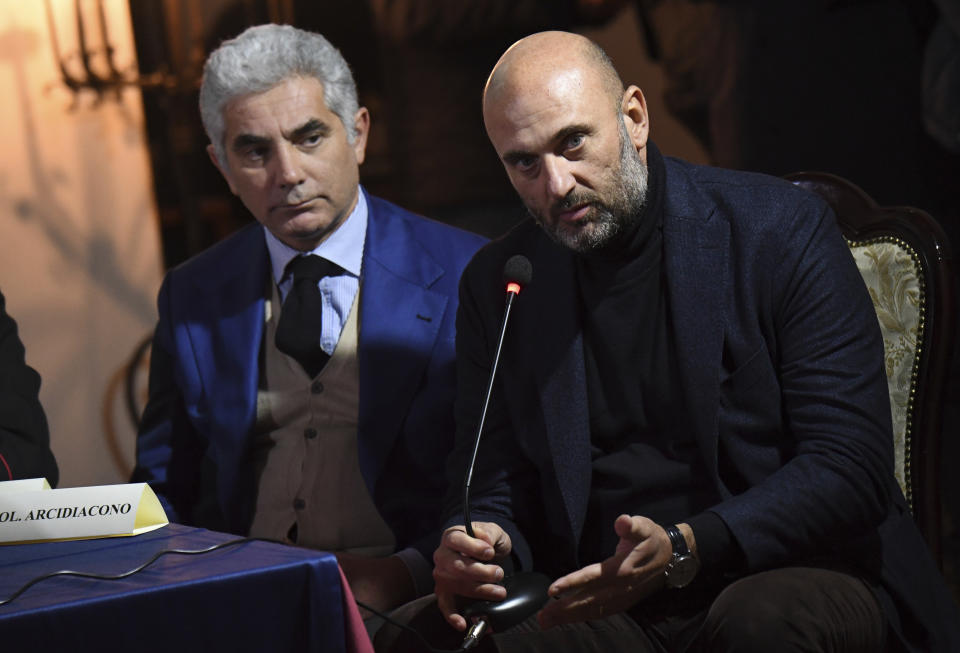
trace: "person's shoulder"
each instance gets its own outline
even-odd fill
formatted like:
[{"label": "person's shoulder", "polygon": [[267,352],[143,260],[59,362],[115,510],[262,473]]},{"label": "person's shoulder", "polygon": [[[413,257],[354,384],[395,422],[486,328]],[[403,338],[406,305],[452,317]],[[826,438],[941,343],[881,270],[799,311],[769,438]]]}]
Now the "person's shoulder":
[{"label": "person's shoulder", "polygon": [[229,270],[241,270],[255,264],[258,258],[267,256],[266,247],[262,226],[256,222],[252,222],[172,268],[166,276],[183,279],[193,279],[201,282],[208,279],[221,279]]},{"label": "person's shoulder", "polygon": [[746,208],[757,207],[782,209],[809,203],[822,206],[822,199],[782,178],[762,173],[729,169],[691,163],[671,157],[664,157],[666,164],[669,196],[674,199],[696,201],[703,197],[724,205],[741,205]]},{"label": "person's shoulder", "polygon": [[748,238],[757,237],[761,240],[774,237],[776,232],[789,231],[795,226],[802,225],[801,229],[814,229],[830,211],[826,202],[819,196],[781,178],[765,174],[692,164],[675,159],[667,159],[667,183],[666,214],[672,219],[687,220],[704,224],[718,220],[727,222],[736,233]]},{"label": "person's shoulder", "polygon": [[488,241],[485,237],[414,213],[381,198],[367,194],[369,210],[368,235],[373,234],[378,243],[374,250],[367,250],[383,253],[383,246],[388,246],[391,251],[407,246],[426,253],[445,268],[455,268],[459,271],[480,247]]},{"label": "person's shoulder", "polygon": [[370,208],[370,215],[373,219],[390,220],[395,220],[403,222],[414,232],[431,235],[440,238],[474,244],[478,247],[488,241],[484,236],[417,214],[380,197],[368,194],[367,203]]}]

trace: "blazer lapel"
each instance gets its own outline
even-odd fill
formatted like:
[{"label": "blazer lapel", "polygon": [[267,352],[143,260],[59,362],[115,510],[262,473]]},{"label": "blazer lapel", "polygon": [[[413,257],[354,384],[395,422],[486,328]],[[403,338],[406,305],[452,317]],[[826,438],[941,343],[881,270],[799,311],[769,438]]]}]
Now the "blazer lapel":
[{"label": "blazer lapel", "polygon": [[259,354],[265,318],[264,300],[268,277],[269,258],[260,225],[249,226],[246,232],[239,234],[240,242],[230,249],[230,261],[219,258],[208,259],[210,266],[196,277],[199,291],[190,310],[194,317],[187,326],[193,346],[197,370],[202,383],[209,413],[195,416],[211,421],[210,455],[218,464],[218,492],[225,510],[233,511],[240,462],[246,451],[246,440],[254,423],[259,364]]},{"label": "blazer lapel", "polygon": [[[516,320],[521,330],[519,342],[524,344],[526,354],[517,366],[517,374],[533,373],[539,393],[541,417],[545,428],[543,445],[556,477],[544,482],[554,482],[563,502],[564,518],[569,524],[573,538],[572,545],[575,553],[585,517],[591,479],[589,414],[586,395],[583,391],[586,385],[578,291],[572,254],[545,238],[538,238],[532,254],[534,277],[526,293],[517,299],[519,309],[529,317]],[[521,427],[530,434],[537,433],[535,418],[530,428]],[[546,505],[544,510],[553,511],[562,507]]]},{"label": "blazer lapel", "polygon": [[[698,195],[691,186],[685,190],[675,191],[671,199],[683,198],[676,202],[668,202],[664,222],[664,252],[668,300],[676,333],[681,380],[698,443],[711,478],[717,479],[717,446],[718,436],[716,420],[719,398],[719,380],[725,324],[721,301],[727,285],[727,261],[730,237],[728,224],[714,214],[716,206],[704,199],[700,206],[690,200]],[[675,189],[683,180],[672,179]]]},{"label": "blazer lapel", "polygon": [[445,272],[411,235],[405,222],[390,215],[389,209],[369,201],[370,209],[363,260],[358,361],[360,382],[358,447],[361,472],[372,492],[375,481],[379,477],[416,392],[448,309],[446,296],[429,289]]}]

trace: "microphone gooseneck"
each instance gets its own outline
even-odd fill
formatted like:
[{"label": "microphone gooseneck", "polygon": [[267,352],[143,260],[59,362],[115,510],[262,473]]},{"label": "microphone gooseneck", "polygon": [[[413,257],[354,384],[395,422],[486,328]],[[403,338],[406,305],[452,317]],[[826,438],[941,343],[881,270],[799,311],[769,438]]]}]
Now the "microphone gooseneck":
[{"label": "microphone gooseneck", "polygon": [[[502,583],[507,593],[506,599],[498,601],[471,601],[461,610],[466,618],[474,620],[459,650],[466,650],[476,646],[480,638],[489,627],[500,632],[520,623],[543,606],[548,600],[547,589],[551,580],[543,574],[533,572],[523,572],[505,578]],[[503,318],[474,440],[473,450],[465,476],[463,491],[464,526],[469,537],[475,537],[470,514],[469,492],[474,468],[507,326],[513,301],[519,293],[532,279],[532,266],[528,258],[522,255],[515,255],[506,262],[503,272],[503,280],[506,285],[506,300]]]},{"label": "microphone gooseneck", "polygon": [[473,450],[464,480],[463,497],[464,523],[467,534],[471,537],[475,537],[470,516],[469,492],[478,451],[498,365],[507,326],[513,301],[520,291],[524,287],[532,280],[532,265],[526,256],[518,254],[508,259],[503,270],[503,280],[506,285],[506,299],[505,308],[498,339],[474,440]]}]

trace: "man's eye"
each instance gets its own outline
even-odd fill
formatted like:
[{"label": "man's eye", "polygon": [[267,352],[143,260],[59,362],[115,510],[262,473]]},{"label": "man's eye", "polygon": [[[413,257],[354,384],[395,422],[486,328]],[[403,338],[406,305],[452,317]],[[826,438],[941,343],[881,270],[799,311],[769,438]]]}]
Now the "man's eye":
[{"label": "man's eye", "polygon": [[531,156],[527,157],[518,157],[515,161],[515,166],[518,170],[523,171],[528,171],[532,169],[536,164],[536,157]]},{"label": "man's eye", "polygon": [[310,147],[319,144],[322,139],[322,134],[318,133],[313,133],[305,136],[301,141],[301,145]]},{"label": "man's eye", "polygon": [[579,148],[584,142],[584,138],[585,138],[583,134],[573,134],[566,139],[565,146],[565,150],[571,150]]},{"label": "man's eye", "polygon": [[268,152],[268,148],[264,147],[256,147],[248,149],[244,153],[244,158],[251,161],[261,161],[265,159]]}]

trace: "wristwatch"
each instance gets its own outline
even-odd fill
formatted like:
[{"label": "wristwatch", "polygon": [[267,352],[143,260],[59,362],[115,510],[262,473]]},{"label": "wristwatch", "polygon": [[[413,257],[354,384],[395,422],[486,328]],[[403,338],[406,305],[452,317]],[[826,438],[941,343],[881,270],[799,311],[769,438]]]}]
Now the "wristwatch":
[{"label": "wristwatch", "polygon": [[699,560],[690,552],[684,537],[675,525],[665,527],[665,530],[671,541],[673,550],[672,559],[667,565],[664,572],[667,586],[671,588],[681,588],[686,586],[694,579],[700,568]]}]

